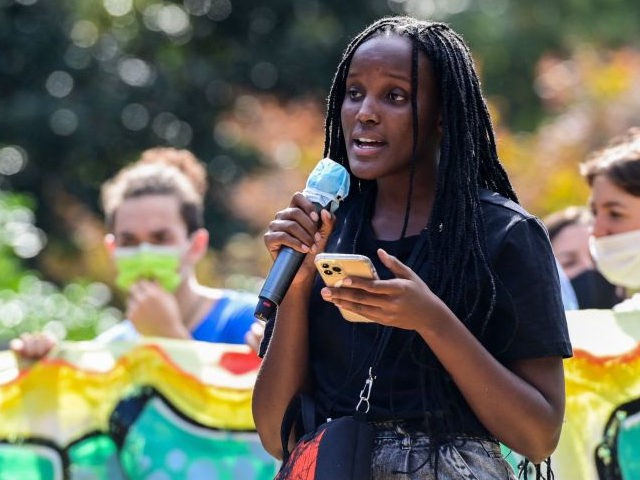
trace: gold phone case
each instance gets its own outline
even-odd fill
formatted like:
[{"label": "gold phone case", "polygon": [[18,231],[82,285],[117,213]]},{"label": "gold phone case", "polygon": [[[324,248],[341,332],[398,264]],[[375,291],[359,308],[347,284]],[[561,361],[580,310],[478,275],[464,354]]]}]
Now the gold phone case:
[{"label": "gold phone case", "polygon": [[[334,286],[337,282],[347,277],[359,277],[373,279],[378,278],[377,273],[373,264],[369,258],[363,255],[351,254],[324,253],[316,255],[314,262],[319,273],[325,284],[330,287]],[[341,314],[347,320],[357,322],[372,322],[365,317],[354,312],[339,308]]]}]

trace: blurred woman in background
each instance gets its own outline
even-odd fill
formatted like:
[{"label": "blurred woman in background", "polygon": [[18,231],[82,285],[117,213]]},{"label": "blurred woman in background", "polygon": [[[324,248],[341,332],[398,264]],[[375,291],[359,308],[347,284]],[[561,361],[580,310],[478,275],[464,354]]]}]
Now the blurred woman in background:
[{"label": "blurred woman in background", "polygon": [[640,309],[640,297],[637,293],[640,288],[640,128],[634,126],[621,136],[613,139],[606,147],[591,154],[581,166],[581,172],[591,188],[590,206],[594,219],[590,241],[591,251],[598,269],[610,282],[625,288],[629,299],[618,305],[613,309]]},{"label": "blurred woman in background", "polygon": [[577,308],[584,309],[608,309],[621,301],[624,297],[623,289],[612,284],[597,270],[589,248],[589,240],[593,218],[588,208],[584,206],[570,206],[552,213],[543,219],[548,231],[554,253],[563,271],[569,280],[577,301]]}]

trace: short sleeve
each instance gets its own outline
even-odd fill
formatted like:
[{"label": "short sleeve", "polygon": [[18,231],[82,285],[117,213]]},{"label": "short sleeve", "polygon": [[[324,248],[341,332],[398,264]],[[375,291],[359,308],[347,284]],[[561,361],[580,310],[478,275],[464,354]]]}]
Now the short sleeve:
[{"label": "short sleeve", "polygon": [[491,338],[488,347],[499,360],[506,360],[554,356],[570,357],[572,353],[561,295],[558,272],[547,233],[540,221],[534,217],[525,217],[511,225],[498,248],[493,264],[496,283],[496,304],[490,323]]},{"label": "short sleeve", "polygon": [[222,341],[227,343],[244,344],[246,334],[255,320],[254,313],[258,298],[254,295],[247,292],[234,292],[230,294],[229,302],[221,315],[226,319],[225,326],[222,336]]},{"label": "short sleeve", "polygon": [[236,344],[244,344],[246,335],[254,321],[253,313],[257,302],[257,296],[246,292],[226,290],[223,295],[216,303],[212,309],[199,325],[192,332],[192,337],[196,340],[212,342]]}]

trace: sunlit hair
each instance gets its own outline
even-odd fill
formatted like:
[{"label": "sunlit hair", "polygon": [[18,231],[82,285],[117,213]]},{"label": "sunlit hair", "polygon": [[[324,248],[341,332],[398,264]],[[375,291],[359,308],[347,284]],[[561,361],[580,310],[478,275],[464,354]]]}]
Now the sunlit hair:
[{"label": "sunlit hair", "polygon": [[640,127],[631,127],[623,135],[613,138],[606,147],[591,154],[580,167],[580,172],[591,187],[595,179],[598,175],[604,175],[617,186],[633,196],[640,196]]},{"label": "sunlit hair", "polygon": [[206,193],[208,186],[206,170],[203,163],[191,152],[185,149],[179,149],[172,147],[155,147],[143,151],[138,162],[142,164],[149,163],[164,164],[173,166],[177,168],[190,179],[198,194],[203,197]]},{"label": "sunlit hair", "polygon": [[583,226],[587,228],[591,226],[593,219],[590,210],[585,206],[570,206],[554,212],[543,218],[543,222],[547,229],[549,237],[552,242],[558,234],[567,227],[572,226]]},{"label": "sunlit hair", "polygon": [[118,209],[125,200],[151,195],[165,195],[174,197],[179,201],[181,217],[184,221],[189,235],[203,226],[203,195],[206,189],[206,171],[202,165],[192,153],[186,150],[180,150],[169,147],[159,147],[144,151],[138,161],[121,169],[113,178],[105,182],[101,189],[101,201],[105,216],[105,220],[108,231],[112,230]]},{"label": "sunlit hair", "polygon": [[[479,189],[484,188],[497,192],[517,202],[517,198],[506,173],[498,159],[493,128],[470,52],[462,38],[445,24],[418,20],[410,17],[387,17],[376,21],[355,37],[345,50],[334,77],[327,103],[324,156],[329,157],[349,168],[345,140],[341,123],[341,108],[345,95],[347,75],[354,52],[366,40],[382,34],[395,34],[408,38],[412,45],[412,93],[417,91],[417,60],[419,52],[423,52],[429,60],[438,90],[442,119],[442,134],[434,204],[428,224],[430,239],[427,247],[427,257],[433,267],[427,280],[429,285],[461,318],[466,319],[476,313],[484,313],[481,317],[488,318],[495,302],[495,287],[492,273],[485,256],[483,227],[479,202]],[[476,312],[482,294],[475,281],[488,274],[491,283],[492,295],[488,312]],[[425,159],[415,158],[418,119],[415,93],[412,97],[413,123],[414,164]],[[359,181],[352,175],[352,187],[366,182]],[[407,214],[411,207],[407,200]]]}]

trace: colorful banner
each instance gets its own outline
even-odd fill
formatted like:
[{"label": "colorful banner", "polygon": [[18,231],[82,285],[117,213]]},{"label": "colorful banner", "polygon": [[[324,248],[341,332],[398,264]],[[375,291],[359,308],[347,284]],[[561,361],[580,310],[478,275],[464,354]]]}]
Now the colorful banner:
[{"label": "colorful banner", "polygon": [[565,377],[567,398],[565,420],[559,445],[552,458],[556,480],[640,480],[640,311],[630,312],[614,312],[610,310],[584,310],[567,312],[570,335],[574,351],[574,357],[565,361]]},{"label": "colorful banner", "polygon": [[[162,339],[146,339],[140,342],[103,345],[93,342],[64,343],[48,358],[32,364],[20,363],[11,352],[0,352],[0,480],[117,479],[188,479],[271,480],[279,466],[261,447],[251,416],[251,393],[260,360],[246,347]],[[551,460],[556,480],[640,480],[640,312],[615,313],[607,309],[566,312],[575,357],[565,360],[566,412],[560,443]],[[521,458],[504,448],[505,455],[515,469]]]},{"label": "colorful banner", "polygon": [[[567,318],[574,356],[564,362],[566,393],[565,420],[560,440],[551,462],[555,480],[640,480],[640,311],[630,312],[614,312],[610,310],[567,311]],[[502,453],[517,473],[523,457],[502,445]],[[526,478],[536,478],[533,466],[529,465]]]},{"label": "colorful banner", "polygon": [[25,363],[6,350],[0,354],[0,480],[116,479],[226,479],[268,480],[275,475],[278,465],[262,448],[254,428],[251,412],[251,392],[259,364],[258,357],[245,346],[162,339],[146,339],[139,342],[103,345],[95,342],[65,342],[47,358],[35,363]]}]

